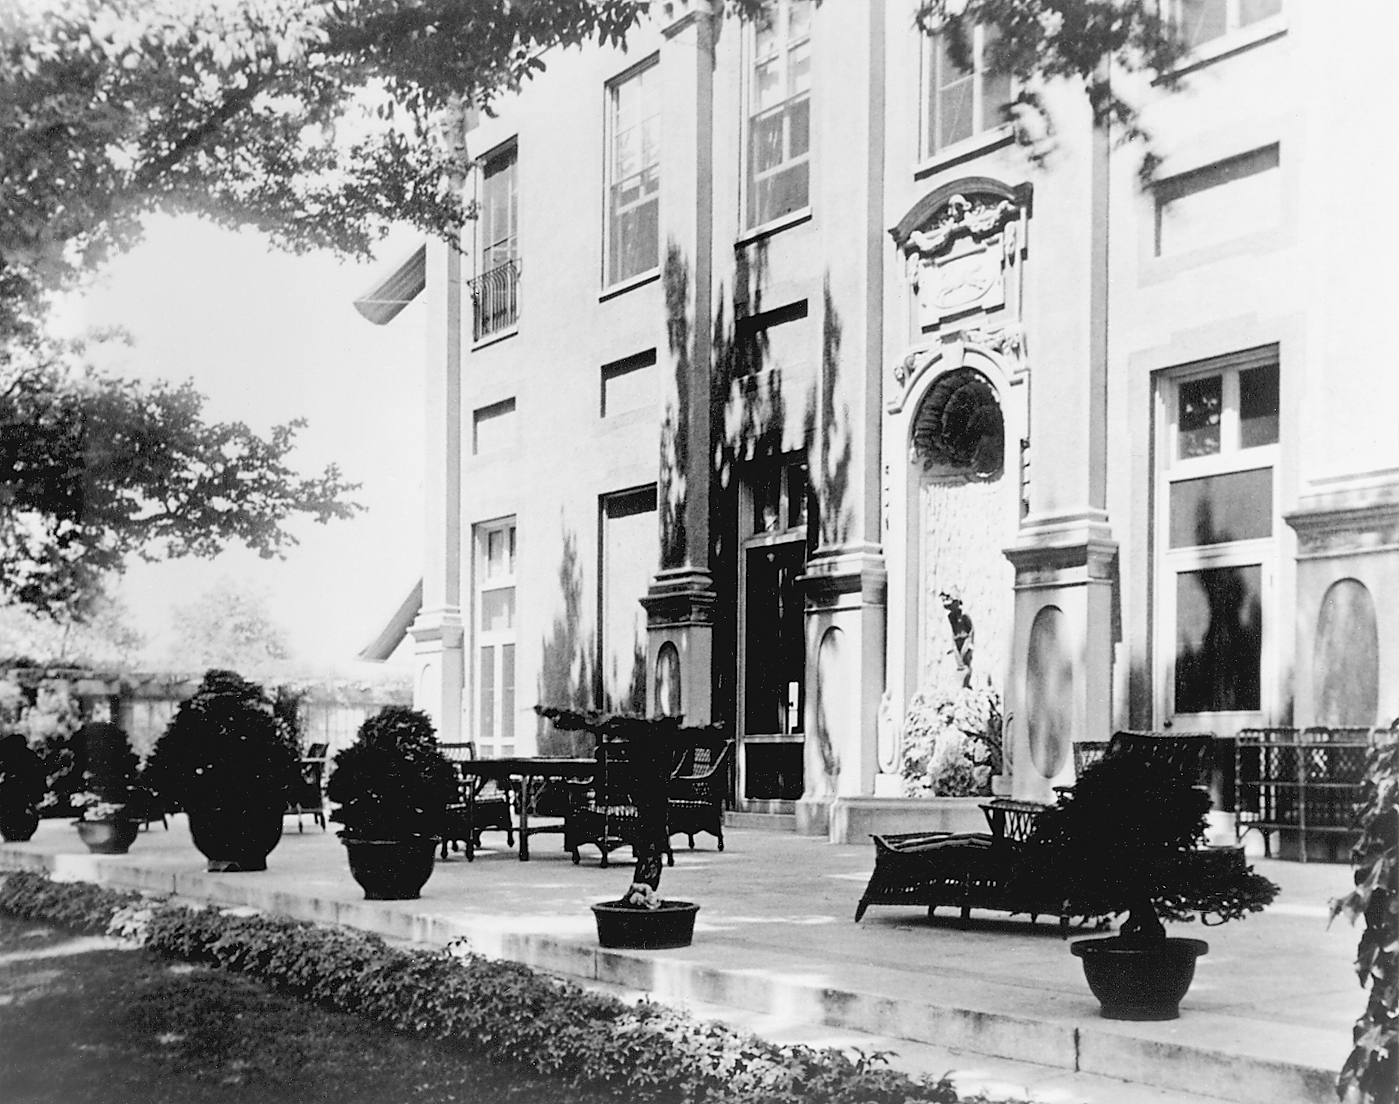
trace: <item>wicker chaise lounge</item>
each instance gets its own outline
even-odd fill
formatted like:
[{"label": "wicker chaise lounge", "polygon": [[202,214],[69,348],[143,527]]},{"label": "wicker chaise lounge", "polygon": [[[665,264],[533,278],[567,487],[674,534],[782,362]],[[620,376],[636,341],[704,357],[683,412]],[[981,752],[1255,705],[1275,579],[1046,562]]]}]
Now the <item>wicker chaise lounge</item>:
[{"label": "wicker chaise lounge", "polygon": [[[991,829],[989,833],[921,833],[875,836],[876,867],[854,914],[857,923],[871,904],[926,907],[930,918],[942,905],[961,909],[961,923],[966,925],[972,908],[1026,914],[1034,920],[1041,915],[1059,916],[1061,931],[1068,928],[1069,917],[1039,868],[1030,866],[1033,852],[1029,844],[1037,817],[1050,805],[996,798],[980,805]],[[1107,742],[1075,747],[1075,766],[1080,773],[1099,757],[1131,755],[1184,774],[1197,784],[1207,781],[1213,742],[1211,734],[1119,731]],[[1199,862],[1225,863],[1240,861],[1238,855],[1213,854],[1238,848],[1213,848],[1199,853]],[[1072,787],[1061,788],[1059,801],[1072,800]]]},{"label": "wicker chaise lounge", "polygon": [[871,904],[926,907],[931,918],[942,905],[959,909],[961,924],[967,924],[972,908],[1028,914],[1034,919],[1041,915],[1059,915],[1061,926],[1069,924],[1060,901],[1027,898],[1016,891],[1016,872],[1036,816],[1045,806],[998,798],[981,806],[992,830],[988,833],[913,833],[872,837],[876,850],[876,867],[855,912],[857,923]]}]

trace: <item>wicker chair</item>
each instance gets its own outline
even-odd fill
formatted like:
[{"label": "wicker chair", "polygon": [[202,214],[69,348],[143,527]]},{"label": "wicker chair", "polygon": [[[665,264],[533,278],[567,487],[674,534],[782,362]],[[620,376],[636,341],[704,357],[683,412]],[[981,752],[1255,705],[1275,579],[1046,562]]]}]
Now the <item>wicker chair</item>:
[{"label": "wicker chair", "polygon": [[[573,864],[581,862],[580,846],[588,844],[596,846],[601,854],[600,867],[609,867],[609,853],[623,846],[632,846],[642,839],[642,823],[635,796],[635,780],[623,745],[600,739],[595,752],[597,769],[591,781],[574,783],[570,788],[570,801],[565,818],[564,849],[571,853]],[[666,852],[669,865],[674,865],[674,857],[667,841]]]},{"label": "wicker chair", "polygon": [[314,822],[326,831],[325,803],[323,786],[328,758],[328,743],[316,743],[308,746],[305,754],[300,760],[298,777],[289,799],[285,814],[296,814],[298,822],[298,832],[304,831],[302,816],[310,813]]},{"label": "wicker chair", "polygon": [[[855,912],[857,923],[871,904],[927,907],[929,917],[942,905],[960,908],[962,925],[968,923],[971,908],[1029,914],[1033,921],[1040,915],[1058,915],[1062,933],[1070,923],[1062,901],[1026,863],[1030,862],[1028,845],[1037,818],[1049,805],[995,798],[981,806],[991,831],[987,833],[923,833],[875,836],[876,868]],[[1102,748],[1101,757],[1128,755],[1166,764],[1197,782],[1209,779],[1214,740],[1210,733],[1171,733],[1120,731]],[[1058,800],[1072,800],[1072,787],[1062,787]],[[1214,858],[1202,854],[1200,861],[1233,862],[1235,857]],[[1078,769],[1087,769],[1093,761],[1086,756],[1075,761]],[[1099,748],[1085,744],[1082,750],[1092,755]]]},{"label": "wicker chair", "polygon": [[730,742],[717,747],[698,746],[686,752],[670,778],[667,790],[668,831],[670,835],[686,834],[690,850],[694,848],[694,835],[699,832],[707,832],[717,837],[717,851],[724,851],[723,825],[725,796],[728,786],[728,769],[732,747]]},{"label": "wicker chair", "polygon": [[1030,914],[1032,921],[1042,914],[1059,916],[1061,929],[1069,924],[1061,902],[1046,897],[1031,899],[1015,892],[1015,875],[1037,816],[1047,806],[1008,799],[995,799],[980,806],[992,831],[988,833],[916,833],[873,837],[876,850],[876,868],[854,914],[857,923],[870,904],[926,907],[930,918],[940,906],[959,908],[961,925],[966,926],[972,908]]},{"label": "wicker chair", "polygon": [[[441,858],[447,859],[449,846],[456,851],[469,837],[474,848],[479,848],[481,833],[485,830],[504,830],[507,835],[507,845],[514,847],[514,827],[508,794],[500,790],[494,782],[484,781],[464,774],[457,768],[457,790],[454,800],[448,804],[442,835]],[[462,762],[476,758],[475,742],[438,744],[440,752],[456,767]],[[474,804],[471,790],[475,786]]]}]

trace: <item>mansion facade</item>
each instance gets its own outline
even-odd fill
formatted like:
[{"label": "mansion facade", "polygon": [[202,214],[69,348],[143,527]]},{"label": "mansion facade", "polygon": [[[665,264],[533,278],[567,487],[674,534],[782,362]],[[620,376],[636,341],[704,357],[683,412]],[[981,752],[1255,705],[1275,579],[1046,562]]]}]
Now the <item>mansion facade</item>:
[{"label": "mansion facade", "polygon": [[1143,183],[1144,145],[1094,127],[1083,88],[1062,83],[1043,90],[1053,133],[1027,147],[1006,117],[1017,88],[984,68],[979,30],[969,71],[914,25],[912,0],[773,0],[768,21],[745,23],[704,0],[657,1],[623,50],[593,46],[548,54],[547,69],[468,132],[479,213],[458,247],[431,241],[360,304],[379,323],[420,288],[428,301],[426,535],[422,591],[403,619],[417,656],[416,702],[435,716],[443,741],[474,740],[482,755],[561,753],[569,740],[535,715],[536,703],[730,721],[737,741],[735,807],[794,817],[799,831],[857,840],[905,797],[901,768],[910,705],[971,681],[1000,695],[1013,795],[1044,800],[1073,775],[1071,744],[1127,728],[1233,733],[1263,725],[1375,724],[1399,715],[1399,372],[1386,343],[1379,275],[1399,253],[1375,124],[1395,15],[1371,2],[1369,31],[1317,0],[1195,0],[1183,6],[1191,49],[1174,90],[1138,80],[1129,91],[1159,164]]}]

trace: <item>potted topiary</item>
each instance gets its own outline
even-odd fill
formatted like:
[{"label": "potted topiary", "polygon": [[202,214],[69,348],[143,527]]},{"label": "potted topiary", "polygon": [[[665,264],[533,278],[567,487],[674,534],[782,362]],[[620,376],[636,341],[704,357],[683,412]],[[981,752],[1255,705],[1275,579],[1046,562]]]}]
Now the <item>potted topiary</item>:
[{"label": "potted topiary", "polygon": [[[1082,960],[1086,977],[1105,1018],[1136,1020],[1174,1019],[1193,978],[1196,958],[1209,950],[1204,940],[1168,936],[1162,920],[1185,921],[1197,914],[1206,925],[1242,918],[1267,906],[1279,888],[1246,864],[1240,847],[1204,847],[1209,793],[1198,785],[1200,754],[1187,766],[1179,753],[1185,739],[1118,732],[1103,759],[1087,769],[1057,805],[1039,814],[1021,870],[1026,882],[1039,881],[1037,891],[1062,895],[1068,914],[1088,918],[1127,914],[1117,936],[1074,941],[1070,951]],[[1210,739],[1194,746],[1208,750]]]},{"label": "potted topiary", "polygon": [[455,770],[438,748],[432,719],[424,713],[402,706],[388,706],[361,724],[355,743],[336,754],[326,794],[337,806],[330,819],[345,826],[339,836],[345,846],[352,874],[371,900],[416,899],[433,871],[434,855],[456,783]]},{"label": "potted topiary", "polygon": [[536,711],[563,730],[586,730],[595,734],[604,757],[609,750],[624,766],[636,822],[629,832],[635,863],[630,886],[621,898],[592,905],[600,945],[612,948],[653,949],[688,947],[692,942],[698,903],[661,897],[658,892],[664,857],[670,853],[667,811],[667,786],[677,757],[697,741],[709,743],[721,732],[721,726],[681,727],[681,717],[644,718],[620,714],[585,713],[554,707],[536,707]]},{"label": "potted topiary", "polygon": [[40,819],[38,808],[46,793],[47,775],[42,759],[30,748],[24,736],[19,733],[10,733],[0,738],[0,836],[7,842],[23,841],[32,838]]},{"label": "potted topiary", "polygon": [[111,722],[88,722],[72,738],[81,750],[84,790],[72,795],[70,804],[81,812],[75,823],[79,837],[91,852],[105,854],[125,854],[138,836],[140,821],[129,809],[138,783],[139,758],[131,748],[128,733]]},{"label": "potted topiary", "polygon": [[294,737],[274,715],[273,704],[261,687],[228,670],[209,670],[192,697],[182,703],[152,752],[146,771],[147,780],[165,802],[173,802],[186,812],[194,844],[206,856],[210,872],[265,871],[267,856],[280,840],[287,796],[298,775],[298,752]]}]

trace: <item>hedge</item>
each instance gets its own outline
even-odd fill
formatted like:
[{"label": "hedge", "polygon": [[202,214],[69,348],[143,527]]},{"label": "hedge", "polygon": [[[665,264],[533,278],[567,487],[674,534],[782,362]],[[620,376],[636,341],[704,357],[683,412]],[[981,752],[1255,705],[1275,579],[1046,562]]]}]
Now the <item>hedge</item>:
[{"label": "hedge", "polygon": [[971,1104],[985,1097],[959,1098],[950,1079],[919,1079],[887,1067],[885,1055],[776,1044],[656,1003],[632,1005],[513,963],[447,950],[394,948],[372,933],[232,910],[194,907],[83,883],[55,883],[35,873],[15,872],[0,881],[0,912],[93,934],[103,932],[131,937],[164,954],[250,975],[279,990],[337,1010],[356,1013],[397,1032],[456,1042],[487,1059],[552,1077],[571,1088],[608,1092],[641,1104]]}]

